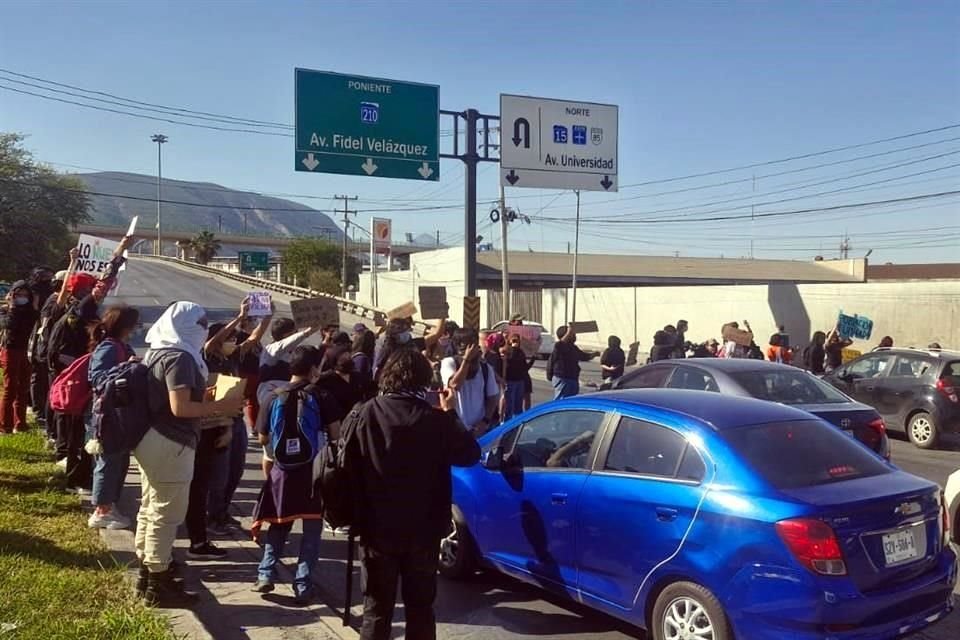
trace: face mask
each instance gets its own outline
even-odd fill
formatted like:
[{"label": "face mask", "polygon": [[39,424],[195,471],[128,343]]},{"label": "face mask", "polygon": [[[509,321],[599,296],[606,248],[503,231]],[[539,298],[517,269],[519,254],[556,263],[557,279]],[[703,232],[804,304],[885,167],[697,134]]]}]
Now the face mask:
[{"label": "face mask", "polygon": [[23,306],[29,304],[30,301],[29,298],[23,297],[18,297],[14,299],[14,302],[16,306]]},{"label": "face mask", "polygon": [[395,339],[398,344],[402,345],[406,344],[411,341],[412,335],[410,331],[406,331],[402,333],[396,334]]}]

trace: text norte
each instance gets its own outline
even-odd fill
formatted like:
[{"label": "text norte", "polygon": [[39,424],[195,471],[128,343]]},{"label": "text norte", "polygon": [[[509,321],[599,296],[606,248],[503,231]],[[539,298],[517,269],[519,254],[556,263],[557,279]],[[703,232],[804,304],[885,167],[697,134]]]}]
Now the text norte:
[{"label": "text norte", "polygon": [[429,145],[402,143],[389,139],[347,136],[340,134],[334,134],[331,138],[312,133],[309,145],[346,151],[355,151],[363,153],[389,154],[401,156],[405,158],[409,156],[428,158]]}]

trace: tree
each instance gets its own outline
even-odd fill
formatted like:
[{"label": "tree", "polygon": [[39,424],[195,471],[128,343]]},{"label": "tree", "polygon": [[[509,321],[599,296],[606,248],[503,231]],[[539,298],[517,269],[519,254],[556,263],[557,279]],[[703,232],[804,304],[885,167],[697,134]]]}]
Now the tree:
[{"label": "tree", "polygon": [[310,274],[305,284],[309,289],[336,296],[341,296],[340,273],[328,270],[320,269],[314,269]]},{"label": "tree", "polygon": [[[340,295],[340,278],[342,263],[342,247],[335,243],[314,238],[303,238],[290,243],[282,252],[283,271],[288,281],[292,283],[294,276],[299,284],[305,285],[311,282],[316,272],[328,272],[319,280],[329,287],[329,278],[334,276],[336,284],[333,291],[327,291],[336,295]],[[347,283],[358,283],[358,264],[355,258],[348,256],[347,271]],[[327,290],[321,287],[310,285],[314,289]]]},{"label": "tree", "polygon": [[213,233],[209,231],[202,231],[190,241],[190,246],[195,256],[198,263],[206,265],[218,254],[222,247],[220,241],[216,239]]},{"label": "tree", "polygon": [[0,279],[13,280],[24,278],[32,268],[41,265],[57,268],[66,266],[68,250],[77,243],[72,227],[90,220],[89,203],[84,184],[78,179],[58,173],[52,169],[37,163],[23,145],[24,136],[12,133],[0,133],[0,246],[4,247],[0,255]]}]

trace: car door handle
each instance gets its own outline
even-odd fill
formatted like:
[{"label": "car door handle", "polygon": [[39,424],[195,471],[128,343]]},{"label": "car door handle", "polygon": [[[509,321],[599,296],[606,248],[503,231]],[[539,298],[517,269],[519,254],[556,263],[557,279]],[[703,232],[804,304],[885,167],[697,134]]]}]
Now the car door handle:
[{"label": "car door handle", "polygon": [[564,493],[555,493],[551,495],[551,503],[554,505],[565,505],[568,497],[568,495]]},{"label": "car door handle", "polygon": [[867,386],[869,387],[865,387],[865,390],[869,392],[870,392],[874,391],[876,387],[872,386]]},{"label": "car door handle", "polygon": [[664,522],[671,522],[677,519],[678,514],[678,510],[676,509],[664,507],[656,507],[657,520]]}]

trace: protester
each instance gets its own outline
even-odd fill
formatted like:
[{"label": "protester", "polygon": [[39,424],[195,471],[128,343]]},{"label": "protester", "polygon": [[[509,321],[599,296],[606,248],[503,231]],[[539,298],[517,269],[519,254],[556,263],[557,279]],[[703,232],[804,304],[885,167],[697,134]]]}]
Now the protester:
[{"label": "protester", "polygon": [[365,400],[370,396],[369,387],[361,376],[355,372],[353,358],[349,348],[341,346],[336,346],[327,350],[324,356],[324,361],[329,362],[331,368],[323,371],[315,381],[315,386],[329,393],[343,407],[343,416],[338,416],[338,420],[345,416],[354,405]]},{"label": "protester", "polygon": [[[39,359],[37,338],[40,330],[41,319],[38,313],[37,321],[31,333],[27,348],[30,367],[30,403],[35,419],[42,428],[46,428],[46,405],[50,381],[45,365],[41,366]],[[42,309],[48,300],[62,285],[62,279],[58,282],[53,271],[45,267],[38,267],[31,272],[30,287],[38,310]]]},{"label": "protester", "polygon": [[[242,320],[234,342],[238,347],[248,342],[252,343],[248,351],[240,358],[238,370],[240,376],[245,382],[243,394],[244,398],[243,421],[248,431],[255,437],[255,426],[259,411],[259,404],[257,400],[257,393],[260,379],[259,368],[260,359],[263,349],[261,342],[262,336],[257,337],[255,341],[250,339],[260,324],[253,318],[246,317]],[[270,316],[260,319],[265,325],[263,331],[264,335],[269,326]]]},{"label": "protester", "polygon": [[320,327],[311,327],[298,332],[293,320],[286,318],[281,318],[273,321],[271,331],[272,343],[264,347],[260,359],[259,382],[257,395],[258,403],[263,404],[263,398],[276,388],[281,386],[285,386],[290,377],[289,368],[289,362],[294,350],[308,338],[318,331]]},{"label": "protester", "polygon": [[685,358],[686,354],[686,340],[685,335],[689,328],[689,324],[686,320],[682,319],[677,322],[676,329],[676,333],[674,337],[675,345],[672,357],[675,358]]},{"label": "protester", "polygon": [[[104,313],[101,322],[94,330],[93,337],[96,344],[89,361],[88,378],[91,388],[95,388],[103,377],[113,368],[137,356],[129,343],[139,325],[139,314],[138,309],[121,305],[109,307]],[[123,450],[115,452],[100,452],[96,457],[93,474],[91,502],[95,508],[88,520],[88,528],[127,529],[131,523],[129,518],[119,512],[116,506],[120,499],[130,461],[130,451]]]},{"label": "protester", "polygon": [[675,338],[665,330],[659,330],[654,334],[653,341],[653,346],[650,353],[650,362],[656,362],[672,358],[675,351]]},{"label": "protester", "polygon": [[608,348],[602,353],[600,362],[604,384],[611,384],[623,376],[626,362],[626,355],[621,346],[621,339],[616,336],[609,336],[608,341]]},{"label": "protester", "polygon": [[578,395],[579,388],[580,363],[592,360],[595,355],[585,353],[576,346],[576,330],[571,324],[556,329],[557,340],[547,365],[546,372],[547,379],[551,381],[554,387],[554,399],[558,399]]},{"label": "protester", "polygon": [[792,352],[789,348],[782,346],[782,333],[776,333],[771,335],[766,355],[766,359],[770,361],[785,364],[792,364]]},{"label": "protester", "polygon": [[[445,388],[453,393],[453,401],[458,415],[463,423],[478,437],[482,435],[494,424],[500,395],[500,391],[494,371],[481,357],[478,334],[474,329],[462,328],[454,334],[453,342],[457,352],[457,356],[445,358],[441,364],[441,377]],[[384,387],[381,383],[380,388],[382,393]]]},{"label": "protester", "polygon": [[942,349],[941,344],[937,342],[933,342],[928,345],[927,349],[933,351],[941,351]]},{"label": "protester", "polygon": [[719,345],[718,341],[714,339],[711,339],[696,346],[692,358],[706,358],[717,357],[719,349]]},{"label": "protester", "polygon": [[[749,322],[744,320],[745,332],[749,333],[750,343],[746,346],[734,340],[727,339],[727,327],[739,332],[740,328],[739,323],[735,321],[723,325],[721,332],[724,343],[722,348],[719,353],[719,357],[728,358],[747,358],[751,357],[751,352],[755,353],[757,349],[753,340],[753,333],[751,328]],[[763,359],[761,351],[759,359]]]},{"label": "protester", "polygon": [[822,375],[826,372],[824,367],[826,354],[825,347],[827,336],[823,331],[817,331],[813,334],[811,344],[806,347],[802,354],[803,358],[804,367],[812,373],[816,375]]},{"label": "protester", "polygon": [[26,415],[30,400],[31,365],[28,356],[28,344],[39,316],[38,301],[26,281],[18,281],[12,285],[6,297],[7,309],[0,317],[0,330],[4,331],[0,354],[0,365],[4,369],[2,396],[0,394],[0,434],[4,434],[25,432],[28,428]]},{"label": "protester", "polygon": [[840,336],[838,329],[835,327],[830,333],[827,338],[825,347],[826,361],[825,373],[829,373],[843,365],[843,350],[852,344],[854,340]]},{"label": "protester", "polygon": [[[277,563],[282,559],[284,546],[295,521],[302,521],[302,532],[293,589],[297,604],[306,604],[313,598],[312,572],[318,558],[323,524],[323,506],[320,492],[315,488],[316,474],[312,462],[288,468],[281,464],[272,464],[253,512],[253,536],[257,539],[264,524],[269,523],[254,592],[267,593],[274,591]],[[338,437],[341,410],[333,396],[313,385],[320,374],[321,357],[318,348],[310,346],[300,346],[295,349],[290,361],[291,376],[288,387],[262,406],[257,425],[258,439],[272,457],[277,453],[272,448],[276,432],[282,433],[283,424],[274,424],[273,416],[282,421],[286,419],[285,410],[300,411],[317,411],[318,415],[310,417],[296,413],[297,425],[317,425],[317,452],[326,446],[327,433],[333,438]],[[298,402],[295,394],[301,392],[315,398],[316,403]]]},{"label": "protester", "polygon": [[[262,316],[250,334],[238,330],[249,320],[249,299],[245,299],[241,304],[239,315],[226,325],[212,325],[208,332],[209,338],[204,347],[204,356],[211,374],[208,384],[214,385],[219,374],[244,378],[244,364],[248,357],[260,348],[260,343],[272,320],[272,315]],[[223,422],[231,431],[225,457],[212,469],[207,497],[207,520],[211,531],[219,535],[225,534],[228,527],[240,527],[239,521],[229,515],[229,508],[244,471],[248,446],[248,437],[243,417],[239,415]],[[245,412],[251,401],[249,396],[248,382],[243,391]]]},{"label": "protester", "polygon": [[[383,366],[380,379],[381,395],[364,406],[355,436],[349,440],[345,454],[346,468],[350,470],[358,514],[350,532],[359,536],[364,590],[364,611],[360,640],[389,640],[399,581],[402,587],[407,638],[422,640],[437,637],[433,607],[437,589],[438,551],[440,539],[449,531],[452,497],[451,466],[471,466],[480,459],[480,447],[457,420],[454,411],[456,400],[449,390],[440,395],[441,410],[430,407],[421,397],[432,376],[429,362],[417,351],[401,350],[392,354]],[[472,351],[464,361],[479,362],[476,331],[460,329],[454,341]]]},{"label": "protester", "polygon": [[383,335],[375,350],[373,373],[375,382],[379,379],[380,369],[389,357],[396,351],[400,349],[417,347],[413,343],[413,335],[409,324],[405,319],[395,318],[388,321],[384,329]]},{"label": "protester", "polygon": [[894,339],[890,336],[884,336],[878,345],[874,350],[883,349],[889,349],[894,347]]},{"label": "protester", "polygon": [[336,332],[328,344],[326,343],[322,346],[321,367],[322,371],[328,371],[333,369],[336,358],[345,350],[349,351],[352,345],[352,338],[345,332]]},{"label": "protester", "polygon": [[143,591],[146,604],[161,607],[190,605],[195,599],[195,595],[185,591],[182,584],[175,580],[169,569],[176,532],[186,513],[200,427],[200,419],[216,415],[233,415],[242,408],[242,399],[239,395],[212,402],[206,392],[208,369],[201,353],[207,337],[207,318],[204,308],[191,302],[175,302],[167,308],[146,335],[150,349],[144,359],[149,369],[148,390],[151,414],[149,429],[134,450],[141,477],[142,497],[137,519],[135,542],[137,556],[142,562],[137,592]]},{"label": "protester", "polygon": [[505,348],[504,363],[505,390],[503,397],[502,410],[503,420],[505,421],[523,412],[529,371],[535,361],[535,357],[528,358],[522,348],[522,340],[520,334],[511,334]]},{"label": "protester", "polygon": [[374,389],[373,382],[373,360],[376,343],[376,337],[374,333],[368,330],[360,332],[355,332],[353,341],[351,347],[354,370],[366,390],[366,394],[372,395]]}]

